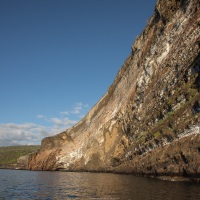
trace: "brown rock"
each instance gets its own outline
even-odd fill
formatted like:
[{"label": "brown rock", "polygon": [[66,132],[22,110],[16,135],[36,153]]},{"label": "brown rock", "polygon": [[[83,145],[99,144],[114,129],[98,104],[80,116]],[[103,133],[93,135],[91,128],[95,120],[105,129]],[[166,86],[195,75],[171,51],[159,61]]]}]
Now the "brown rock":
[{"label": "brown rock", "polygon": [[73,127],[55,136],[46,138],[42,142],[42,147],[38,152],[30,155],[28,163],[28,169],[37,170],[64,170],[105,171],[120,172],[167,177],[168,176],[177,176],[197,178],[200,176],[200,120],[199,104],[200,100],[199,76],[200,56],[199,44],[200,38],[200,28],[199,24],[200,16],[200,4],[198,0],[174,0],[168,1],[162,0],[158,0],[154,14],[150,19],[144,31],[136,40],[132,47],[132,51],[117,75],[113,84],[109,87],[108,91],[81,121]]}]

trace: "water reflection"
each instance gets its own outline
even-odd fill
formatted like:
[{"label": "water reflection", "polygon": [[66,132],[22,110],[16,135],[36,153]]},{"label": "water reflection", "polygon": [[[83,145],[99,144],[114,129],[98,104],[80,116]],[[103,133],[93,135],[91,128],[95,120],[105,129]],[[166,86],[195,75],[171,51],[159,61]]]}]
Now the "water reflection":
[{"label": "water reflection", "polygon": [[134,199],[139,200],[175,200],[187,200],[200,199],[200,185],[191,183],[175,182],[162,181],[154,179],[138,177],[128,175],[93,173],[80,173],[58,172],[42,172],[24,171],[4,170],[0,170],[0,199],[99,199],[130,200]]}]

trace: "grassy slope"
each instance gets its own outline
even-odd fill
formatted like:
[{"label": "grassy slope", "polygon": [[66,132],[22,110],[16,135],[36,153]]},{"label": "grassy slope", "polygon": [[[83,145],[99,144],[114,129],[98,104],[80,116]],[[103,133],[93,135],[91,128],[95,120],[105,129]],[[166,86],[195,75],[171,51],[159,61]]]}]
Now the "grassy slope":
[{"label": "grassy slope", "polygon": [[17,163],[17,158],[20,158],[18,157],[23,156],[38,150],[40,146],[38,145],[33,145],[29,146],[12,146],[4,147],[0,147],[0,165],[8,165]]}]

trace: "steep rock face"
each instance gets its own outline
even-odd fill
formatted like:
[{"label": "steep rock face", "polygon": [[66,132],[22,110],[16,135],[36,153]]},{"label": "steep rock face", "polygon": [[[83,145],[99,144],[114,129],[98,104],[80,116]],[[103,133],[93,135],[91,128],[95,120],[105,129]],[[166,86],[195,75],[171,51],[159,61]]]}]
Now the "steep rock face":
[{"label": "steep rock face", "polygon": [[43,139],[41,149],[37,152],[29,155],[28,169],[35,170],[67,170],[102,171],[125,172],[137,174],[183,176],[200,177],[200,171],[200,57],[199,53],[200,39],[200,4],[198,0],[158,0],[156,5],[154,14],[149,21],[145,29],[133,44],[131,53],[118,73],[113,83],[110,87],[107,92],[82,120],[75,126],[55,136]]}]

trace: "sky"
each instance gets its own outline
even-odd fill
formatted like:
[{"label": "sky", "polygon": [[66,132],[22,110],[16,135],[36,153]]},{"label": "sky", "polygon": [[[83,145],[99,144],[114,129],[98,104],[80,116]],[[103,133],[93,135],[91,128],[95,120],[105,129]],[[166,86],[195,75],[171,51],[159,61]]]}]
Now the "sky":
[{"label": "sky", "polygon": [[121,67],[131,51],[131,46],[136,38],[144,29],[154,10],[156,0],[83,0],[0,0],[0,103],[0,146],[40,144],[41,140],[45,137],[57,134],[77,123],[99,100],[106,92],[108,88],[112,83],[118,71]]}]

